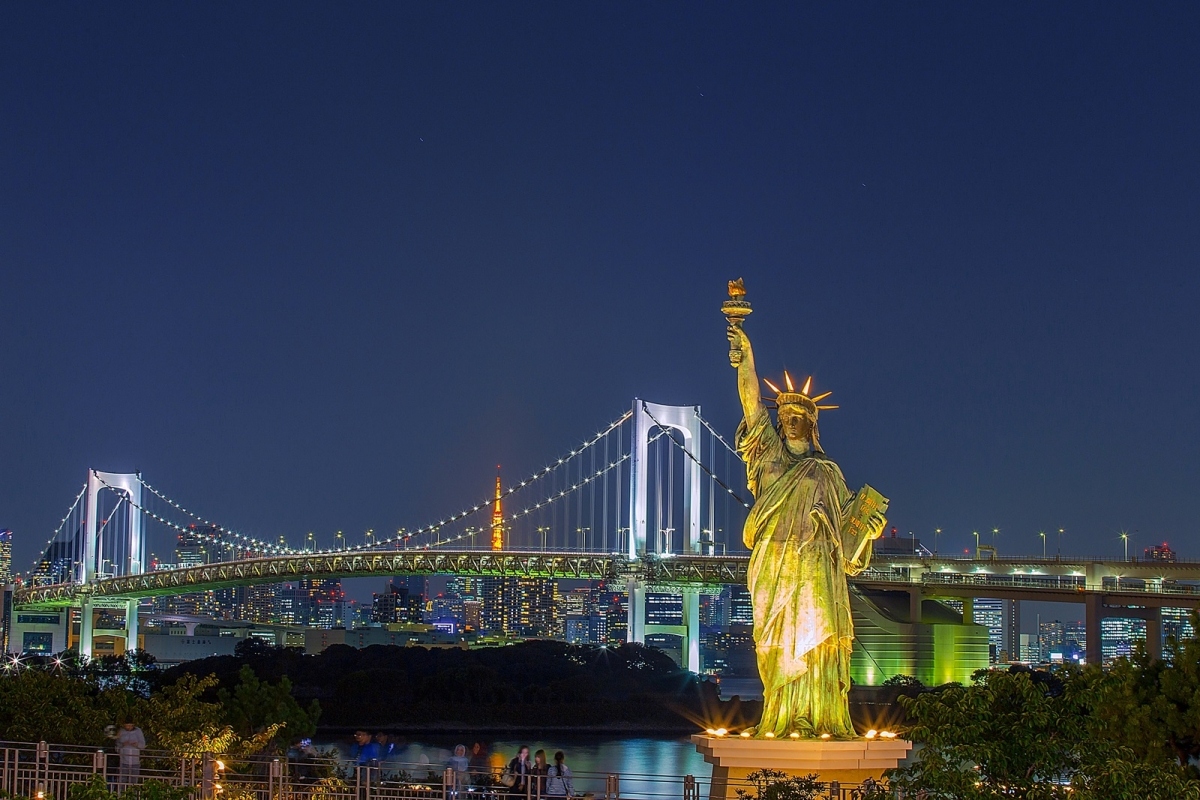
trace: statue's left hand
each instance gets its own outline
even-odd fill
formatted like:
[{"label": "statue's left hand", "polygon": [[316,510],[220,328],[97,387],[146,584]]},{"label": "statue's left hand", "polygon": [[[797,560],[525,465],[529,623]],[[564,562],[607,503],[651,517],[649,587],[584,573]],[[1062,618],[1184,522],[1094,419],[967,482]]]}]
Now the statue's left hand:
[{"label": "statue's left hand", "polygon": [[882,512],[876,511],[870,515],[866,523],[869,531],[871,539],[877,539],[881,537],[886,524],[886,518]]}]

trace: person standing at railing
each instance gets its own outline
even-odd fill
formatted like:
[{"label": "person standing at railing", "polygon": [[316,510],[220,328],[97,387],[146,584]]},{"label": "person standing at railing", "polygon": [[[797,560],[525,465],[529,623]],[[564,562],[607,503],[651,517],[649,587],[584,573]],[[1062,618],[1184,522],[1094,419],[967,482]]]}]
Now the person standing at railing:
[{"label": "person standing at railing", "polygon": [[371,734],[364,730],[357,730],[354,736],[357,749],[357,766],[375,768],[379,767],[381,759],[381,749],[378,743],[373,740]]},{"label": "person standing at railing", "polygon": [[459,744],[454,749],[454,754],[448,759],[447,766],[453,772],[455,793],[466,791],[469,786],[469,779],[468,772],[470,763],[466,753],[466,745]]},{"label": "person standing at railing", "polygon": [[565,754],[561,751],[557,751],[554,755],[554,765],[548,767],[545,794],[549,797],[574,797],[572,773],[565,763]]},{"label": "person standing at railing", "polygon": [[519,748],[518,753],[509,763],[501,779],[502,784],[507,788],[509,794],[515,796],[525,796],[529,794],[530,788],[529,778],[533,768],[529,758],[529,748],[523,745]]},{"label": "person standing at railing", "polygon": [[494,784],[494,779],[488,752],[482,742],[477,741],[473,745],[469,759],[469,769],[472,785],[478,788],[490,787]]},{"label": "person standing at railing", "polygon": [[119,763],[119,786],[123,787],[128,786],[137,782],[140,774],[140,752],[147,746],[142,730],[131,720],[125,719],[115,737],[115,744],[120,758]]},{"label": "person standing at railing", "polygon": [[545,793],[545,783],[548,767],[546,753],[544,749],[540,749],[535,752],[532,772],[535,777],[536,782],[533,788],[533,795],[536,797],[542,797]]}]

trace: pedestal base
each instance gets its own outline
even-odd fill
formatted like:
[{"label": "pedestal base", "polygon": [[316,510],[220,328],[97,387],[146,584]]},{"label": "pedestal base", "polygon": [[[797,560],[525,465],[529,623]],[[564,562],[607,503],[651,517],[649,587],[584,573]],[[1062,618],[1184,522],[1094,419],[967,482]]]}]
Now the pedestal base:
[{"label": "pedestal base", "polygon": [[745,781],[746,776],[759,769],[775,769],[798,777],[816,773],[821,781],[838,781],[845,784],[858,784],[868,778],[879,779],[886,770],[894,768],[905,758],[912,747],[912,742],[898,739],[861,739],[849,741],[823,740],[765,740],[704,735],[692,735],[691,740],[713,769],[709,800],[731,800],[736,797],[736,788],[749,788]]}]

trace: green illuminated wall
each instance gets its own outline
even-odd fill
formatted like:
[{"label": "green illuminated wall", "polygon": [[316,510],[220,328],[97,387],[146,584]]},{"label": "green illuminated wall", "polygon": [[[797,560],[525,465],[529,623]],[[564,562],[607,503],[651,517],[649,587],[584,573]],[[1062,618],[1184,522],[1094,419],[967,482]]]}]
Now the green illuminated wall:
[{"label": "green illuminated wall", "polygon": [[988,629],[978,624],[963,624],[961,616],[951,608],[931,600],[925,600],[922,609],[922,623],[913,624],[908,621],[908,594],[900,592],[873,592],[851,590],[851,604],[856,638],[851,665],[851,678],[858,685],[879,685],[892,676],[900,674],[912,676],[929,686],[953,682],[969,683],[973,671],[989,666]]}]

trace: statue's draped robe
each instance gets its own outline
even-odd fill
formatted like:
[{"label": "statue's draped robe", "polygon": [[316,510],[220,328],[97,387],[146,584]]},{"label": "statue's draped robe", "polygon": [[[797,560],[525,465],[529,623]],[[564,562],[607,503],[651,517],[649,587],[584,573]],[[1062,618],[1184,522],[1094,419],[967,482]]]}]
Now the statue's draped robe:
[{"label": "statue's draped robe", "polygon": [[764,709],[755,736],[786,736],[795,730],[806,737],[827,733],[836,737],[854,737],[848,702],[853,629],[846,576],[859,573],[868,566],[871,547],[862,547],[862,535],[844,532],[843,520],[854,498],[836,464],[818,452],[800,456],[790,454],[765,412],[750,426],[744,420],[737,431],[737,448],[747,467],[749,487],[756,500],[744,527],[744,544],[752,550],[748,570],[748,584],[752,599],[757,663],[764,686]]}]

